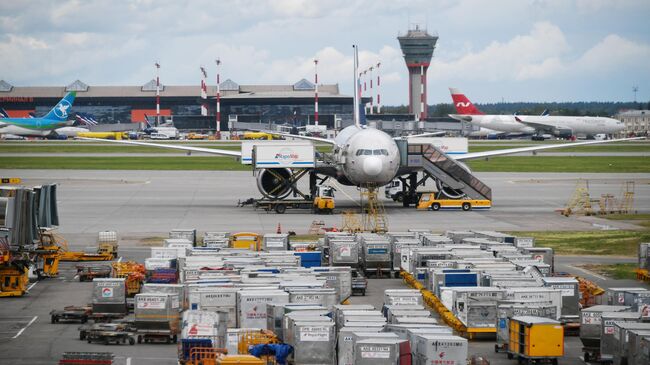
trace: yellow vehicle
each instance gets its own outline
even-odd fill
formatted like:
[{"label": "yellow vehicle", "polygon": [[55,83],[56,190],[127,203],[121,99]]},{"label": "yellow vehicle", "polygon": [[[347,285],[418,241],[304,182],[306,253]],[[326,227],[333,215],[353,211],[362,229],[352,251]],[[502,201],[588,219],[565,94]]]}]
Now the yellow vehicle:
[{"label": "yellow vehicle", "polygon": [[264,132],[244,132],[242,139],[247,140],[267,140],[282,139],[278,136],[270,133]]},{"label": "yellow vehicle", "polygon": [[557,365],[557,358],[564,356],[564,329],[560,322],[547,318],[528,316],[517,316],[510,319],[509,326],[508,358],[517,357],[521,364],[524,360],[529,363],[538,360],[548,360]]},{"label": "yellow vehicle", "polygon": [[17,266],[8,264],[0,265],[0,297],[18,297],[23,295],[26,293],[28,284],[29,283],[28,270],[26,267],[21,268]]},{"label": "yellow vehicle", "polygon": [[429,192],[427,193],[422,193],[417,206],[417,209],[429,209],[434,211],[445,210],[460,209],[464,211],[469,211],[473,209],[489,209],[491,206],[491,200],[471,199],[441,199],[433,192]]},{"label": "yellow vehicle", "polygon": [[313,212],[322,214],[323,213],[332,214],[335,207],[334,194],[335,189],[331,187],[327,186],[317,186],[316,192],[316,196],[313,202]]},{"label": "yellow vehicle", "polygon": [[122,132],[81,132],[77,134],[77,137],[93,138],[104,139],[109,139],[120,140],[124,138],[125,138],[124,133]]},{"label": "yellow vehicle", "polygon": [[99,243],[98,246],[97,253],[90,253],[78,251],[65,251],[60,254],[60,261],[72,262],[87,261],[110,261],[114,259],[117,254],[117,250],[118,246],[116,242],[109,242],[107,243]]},{"label": "yellow vehicle", "polygon": [[208,136],[204,134],[196,133],[190,133],[187,135],[187,139],[190,140],[203,140],[208,138]]},{"label": "yellow vehicle", "polygon": [[231,241],[230,247],[237,249],[247,249],[253,251],[260,251],[261,245],[262,235],[256,233],[248,232],[239,232],[241,233],[236,233],[231,236]]}]

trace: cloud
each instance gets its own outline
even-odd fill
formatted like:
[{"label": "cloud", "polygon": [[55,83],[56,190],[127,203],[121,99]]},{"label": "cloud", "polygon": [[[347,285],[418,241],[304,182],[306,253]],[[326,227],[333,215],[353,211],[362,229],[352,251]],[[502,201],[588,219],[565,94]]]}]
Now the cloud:
[{"label": "cloud", "polygon": [[571,72],[585,74],[604,73],[614,71],[621,71],[636,70],[636,72],[646,72],[650,71],[650,45],[629,40],[615,34],[611,34],[588,50],[578,59],[572,65]]}]

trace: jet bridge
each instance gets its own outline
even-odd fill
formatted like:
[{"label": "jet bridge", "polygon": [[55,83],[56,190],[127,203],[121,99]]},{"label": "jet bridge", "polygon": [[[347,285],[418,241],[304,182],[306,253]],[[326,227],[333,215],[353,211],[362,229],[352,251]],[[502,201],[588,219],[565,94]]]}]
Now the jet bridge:
[{"label": "jet bridge", "polygon": [[[435,180],[439,191],[448,198],[459,198],[482,199],[492,200],[491,188],[485,184],[470,172],[468,168],[443,152],[432,144],[419,144],[397,143],[400,150],[401,165],[409,170],[413,170],[421,168]],[[405,195],[410,196],[415,196],[415,191],[417,187],[424,179],[418,182],[416,176],[410,179],[411,184],[404,184],[410,191],[405,191]],[[411,199],[404,205],[417,202]]]}]

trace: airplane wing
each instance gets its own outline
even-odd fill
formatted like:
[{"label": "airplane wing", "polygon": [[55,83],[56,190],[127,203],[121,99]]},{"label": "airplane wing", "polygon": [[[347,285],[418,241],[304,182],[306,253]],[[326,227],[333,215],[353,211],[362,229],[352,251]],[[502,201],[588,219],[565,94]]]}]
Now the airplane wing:
[{"label": "airplane wing", "polygon": [[93,138],[80,137],[76,137],[76,139],[83,140],[105,142],[115,143],[120,144],[141,146],[154,147],[178,150],[182,151],[197,152],[224,156],[237,157],[241,157],[241,152],[235,151],[218,149],[197,147],[189,146],[183,146],[167,144],[152,143],[144,142],[121,140],[113,140]]},{"label": "airplane wing", "polygon": [[550,124],[546,124],[544,123],[527,121],[517,116],[515,116],[515,120],[518,122],[530,127],[541,130],[551,131],[556,128],[557,128],[557,126]]},{"label": "airplane wing", "polygon": [[444,131],[440,131],[436,132],[432,132],[419,134],[402,136],[398,137],[394,137],[393,139],[397,140],[401,138],[415,138],[419,137],[438,136],[442,136],[446,134],[446,132]]},{"label": "airplane wing", "polygon": [[627,141],[645,139],[645,137],[636,137],[634,138],[629,138],[606,140],[591,141],[561,144],[543,145],[528,147],[515,148],[480,152],[469,153],[453,157],[454,159],[459,161],[497,156],[507,155],[526,152],[530,152],[542,150],[562,148],[609,143]]}]

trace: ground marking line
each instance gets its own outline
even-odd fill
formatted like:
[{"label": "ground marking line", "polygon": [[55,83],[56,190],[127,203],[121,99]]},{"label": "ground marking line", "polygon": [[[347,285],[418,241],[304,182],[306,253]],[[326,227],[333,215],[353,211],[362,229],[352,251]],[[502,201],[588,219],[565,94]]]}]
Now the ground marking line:
[{"label": "ground marking line", "polygon": [[39,316],[34,316],[30,322],[24,327],[14,336],[11,338],[14,339],[20,336],[31,324],[35,322],[38,317]]}]

